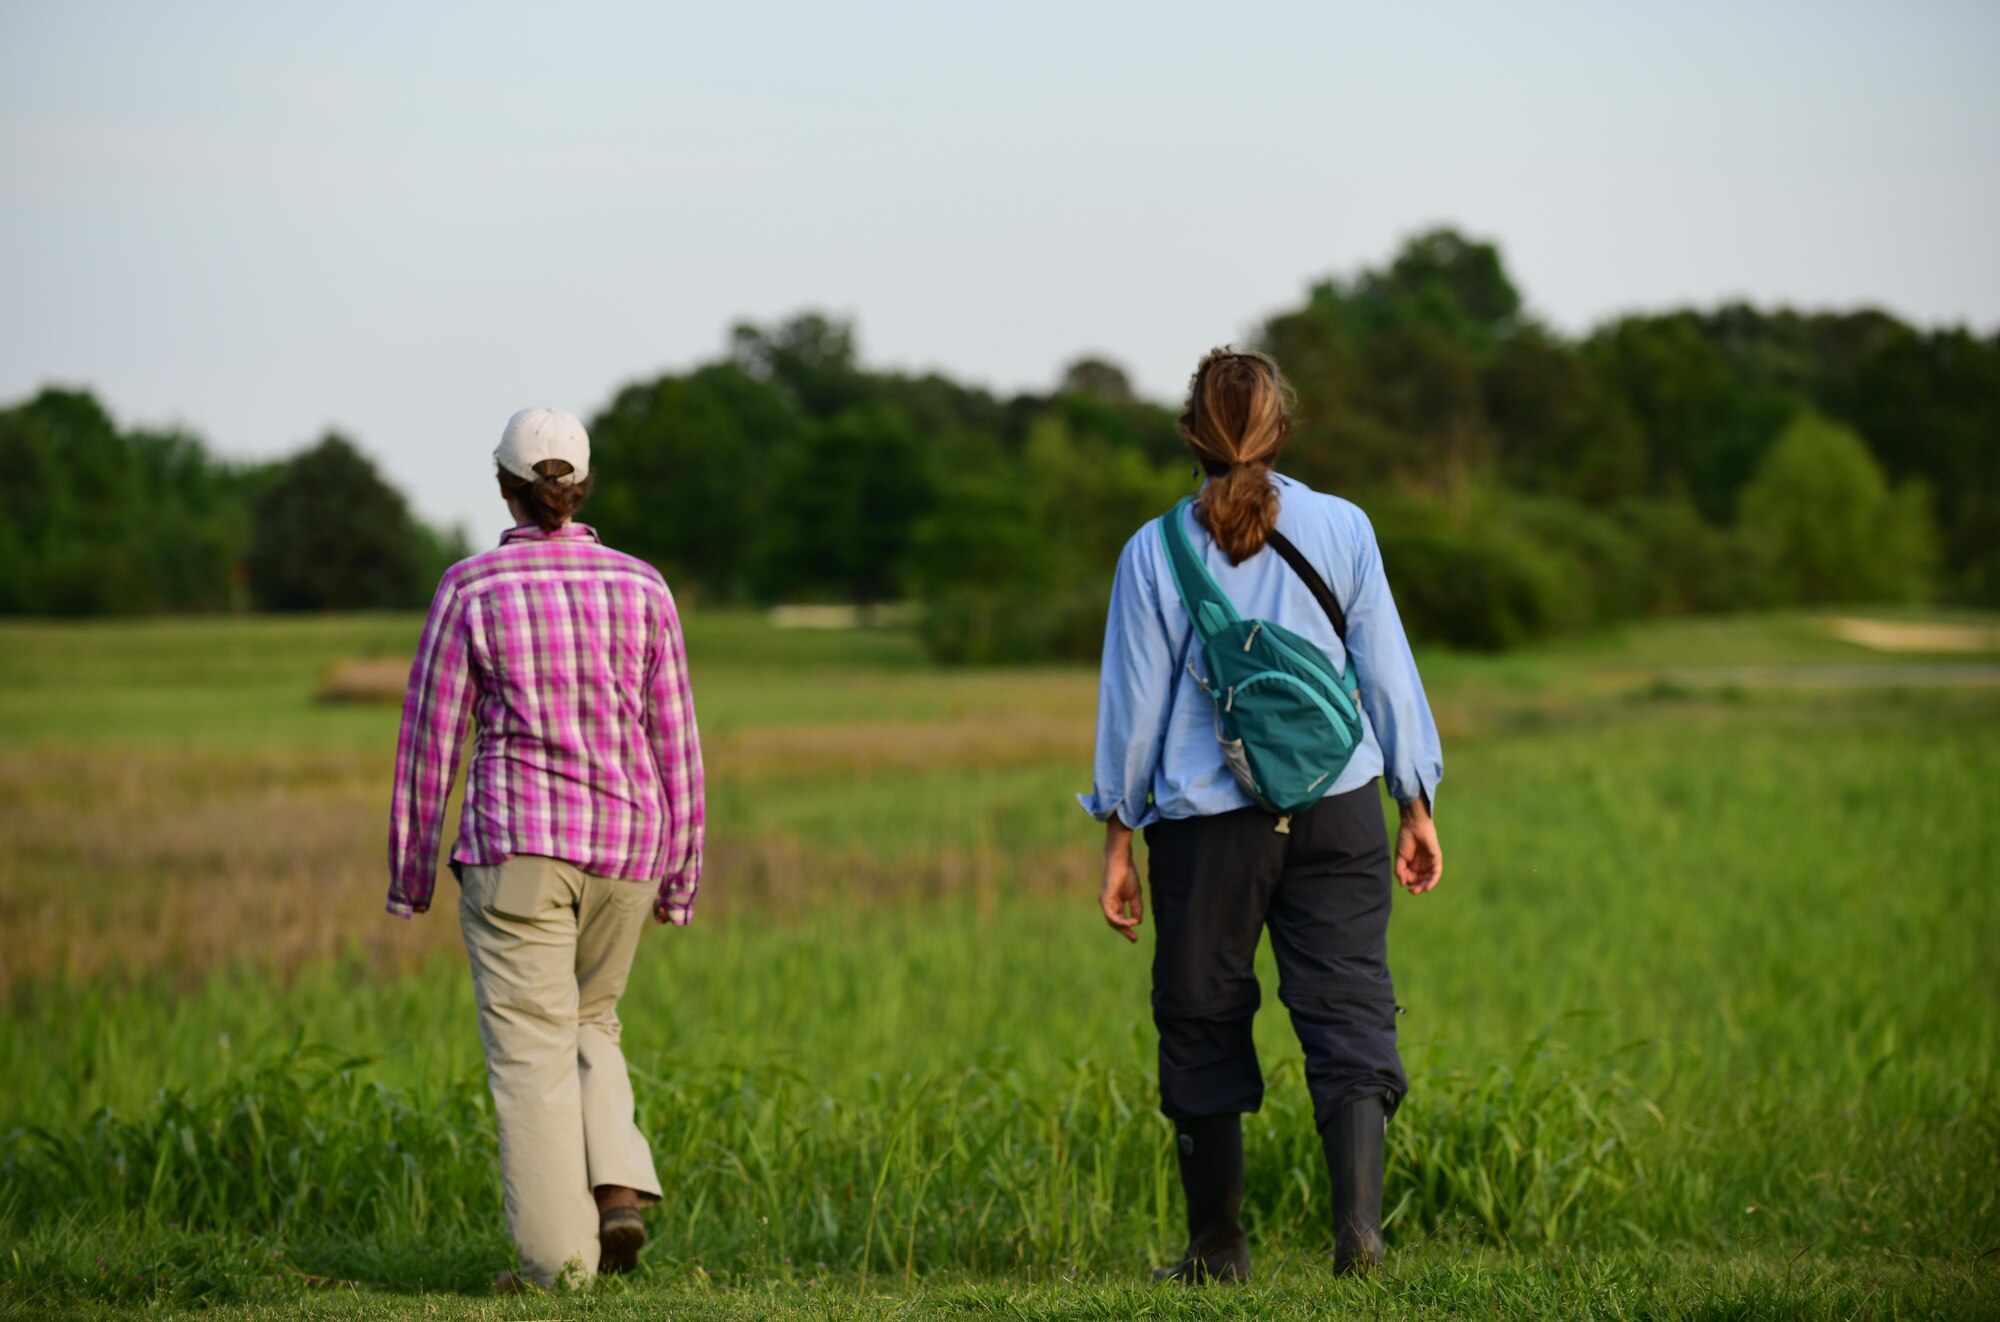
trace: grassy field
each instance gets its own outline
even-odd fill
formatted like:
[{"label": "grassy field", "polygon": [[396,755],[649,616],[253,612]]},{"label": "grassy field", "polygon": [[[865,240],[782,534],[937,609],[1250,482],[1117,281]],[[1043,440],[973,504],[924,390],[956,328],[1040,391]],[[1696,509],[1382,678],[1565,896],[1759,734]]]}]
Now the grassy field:
[{"label": "grassy field", "polygon": [[1423,657],[1447,745],[1445,886],[1399,905],[1391,936],[1413,1092],[1390,1137],[1391,1272],[1365,1284],[1326,1276],[1325,1191],[1295,1044],[1274,1006],[1258,1022],[1272,1095],[1247,1128],[1250,1222],[1262,1280],[1249,1290],[1185,1295],[1144,1288],[1140,1270],[1175,1250],[1180,1216],[1165,1122],[1154,1111],[1145,955],[1110,937],[1094,913],[1095,831],[1069,797],[1086,781],[1095,684],[1077,671],[936,673],[900,632],[777,633],[751,617],[693,615],[689,634],[712,781],[710,874],[694,927],[648,933],[623,1011],[642,1115],[669,1189],[639,1278],[558,1303],[478,1297],[508,1259],[471,998],[449,906],[407,925],[380,914],[392,710],[312,703],[330,664],[409,649],[414,619],[0,625],[0,1311],[32,1316],[200,1308],[222,1316],[1320,1316],[1339,1306],[1378,1315],[1969,1316],[2000,1309],[2000,954],[2000,822],[1985,805],[2000,768],[1993,655],[1882,655],[1836,639],[1810,617],[1664,624],[1506,658]]}]

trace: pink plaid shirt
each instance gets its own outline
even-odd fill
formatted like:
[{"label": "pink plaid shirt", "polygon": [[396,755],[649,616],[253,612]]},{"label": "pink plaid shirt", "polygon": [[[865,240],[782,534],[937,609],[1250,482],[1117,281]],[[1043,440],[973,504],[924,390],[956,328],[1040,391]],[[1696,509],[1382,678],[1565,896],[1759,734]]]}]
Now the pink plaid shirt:
[{"label": "pink plaid shirt", "polygon": [[593,874],[659,883],[655,914],[661,922],[688,923],[700,878],[705,819],[704,776],[682,633],[674,601],[657,569],[601,545],[594,530],[574,522],[548,534],[533,526],[510,529],[499,547],[454,565],[442,578],[420,641],[404,703],[391,812],[389,912],[405,917],[429,909],[447,797],[456,774],[468,713],[476,734],[453,861],[471,865],[495,865],[516,854],[556,857]]}]

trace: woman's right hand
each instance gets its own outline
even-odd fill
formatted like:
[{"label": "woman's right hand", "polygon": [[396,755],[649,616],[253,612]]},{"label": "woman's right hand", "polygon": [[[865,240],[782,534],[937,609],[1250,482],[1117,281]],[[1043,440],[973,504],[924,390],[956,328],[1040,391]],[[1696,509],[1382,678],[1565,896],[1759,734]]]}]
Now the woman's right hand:
[{"label": "woman's right hand", "polygon": [[1141,886],[1132,853],[1132,829],[1124,825],[1114,814],[1106,823],[1104,868],[1100,899],[1103,915],[1112,929],[1135,944],[1138,939],[1136,929],[1142,921],[1143,902]]}]

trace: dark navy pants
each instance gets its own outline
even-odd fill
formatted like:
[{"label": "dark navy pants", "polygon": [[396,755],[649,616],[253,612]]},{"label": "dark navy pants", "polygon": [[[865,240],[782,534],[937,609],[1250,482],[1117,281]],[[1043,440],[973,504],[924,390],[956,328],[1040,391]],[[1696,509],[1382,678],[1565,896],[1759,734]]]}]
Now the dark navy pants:
[{"label": "dark navy pants", "polygon": [[1263,1081],[1252,1038],[1252,1020],[1262,998],[1252,963],[1263,931],[1268,926],[1280,975],[1279,994],[1304,1049],[1307,1078],[1319,1127],[1351,1101],[1379,1094],[1392,1112],[1408,1087],[1395,1042],[1396,1008],[1385,943],[1392,893],[1391,858],[1379,793],[1374,783],[1331,798],[1292,818],[1290,834],[1277,833],[1272,813],[1253,808],[1214,816],[1160,821],[1146,829],[1155,944],[1152,1005],[1159,1034],[1159,1075],[1162,1111],[1174,1120],[1255,1111],[1262,1105]]}]

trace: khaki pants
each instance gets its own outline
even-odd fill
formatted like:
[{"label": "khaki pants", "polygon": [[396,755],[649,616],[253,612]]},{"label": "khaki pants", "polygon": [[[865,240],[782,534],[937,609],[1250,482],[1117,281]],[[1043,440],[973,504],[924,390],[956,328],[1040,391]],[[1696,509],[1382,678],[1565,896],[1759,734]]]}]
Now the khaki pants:
[{"label": "khaki pants", "polygon": [[643,1202],[657,1201],[661,1191],[648,1144],[635,1123],[633,1095],[622,1051],[616,1007],[654,897],[653,887],[639,882],[594,876],[555,859],[521,855],[499,866],[461,866],[461,924],[470,960],[498,1129],[506,1219],[526,1276],[546,1288],[565,1276],[585,1280],[595,1274],[600,1254],[594,1187],[616,1184],[638,1190]]}]

